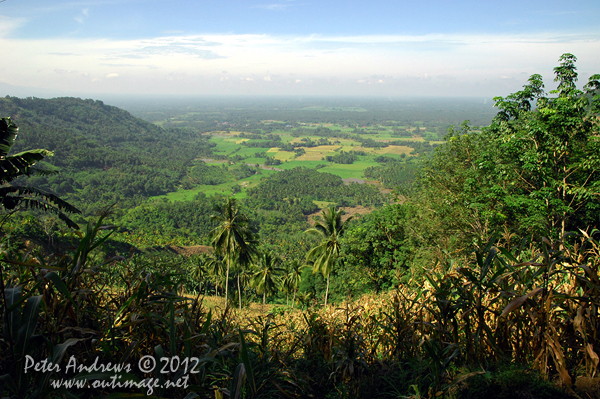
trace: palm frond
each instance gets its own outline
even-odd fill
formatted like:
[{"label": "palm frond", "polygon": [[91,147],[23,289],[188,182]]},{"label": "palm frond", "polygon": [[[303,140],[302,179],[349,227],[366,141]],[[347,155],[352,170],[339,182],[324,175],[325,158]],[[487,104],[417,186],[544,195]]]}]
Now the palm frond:
[{"label": "palm frond", "polygon": [[69,218],[64,212],[79,214],[81,211],[67,202],[55,195],[33,187],[15,186],[5,186],[0,188],[0,203],[6,210],[13,210],[19,207],[26,209],[38,209],[55,214],[70,227],[77,229],[78,225]]}]

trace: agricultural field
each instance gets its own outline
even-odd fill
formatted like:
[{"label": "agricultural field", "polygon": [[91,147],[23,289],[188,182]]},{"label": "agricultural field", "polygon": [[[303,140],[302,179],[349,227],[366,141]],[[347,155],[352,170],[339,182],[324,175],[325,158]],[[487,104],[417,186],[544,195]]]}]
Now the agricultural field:
[{"label": "agricultural field", "polygon": [[[176,201],[189,201],[200,193],[211,195],[220,194],[245,199],[247,189],[255,187],[259,181],[279,171],[302,167],[336,175],[344,179],[362,182],[369,180],[363,172],[369,168],[375,168],[381,165],[381,157],[401,162],[422,157],[422,151],[415,152],[415,148],[426,145],[430,149],[441,141],[429,142],[424,138],[424,134],[436,134],[423,129],[418,133],[401,126],[407,137],[399,137],[398,129],[386,128],[380,126],[364,127],[359,129],[337,124],[302,123],[293,127],[281,128],[283,122],[268,120],[260,122],[264,129],[232,130],[220,130],[204,133],[213,147],[212,151],[217,159],[202,160],[208,165],[216,167],[226,165],[228,171],[233,172],[245,165],[256,168],[258,172],[254,175],[235,178],[219,184],[199,184],[192,187],[180,187],[177,191],[156,197]],[[340,161],[338,156],[352,154],[352,160]],[[323,108],[321,112],[331,112]],[[276,129],[266,129],[274,125]],[[351,112],[364,112],[358,109]]]}]

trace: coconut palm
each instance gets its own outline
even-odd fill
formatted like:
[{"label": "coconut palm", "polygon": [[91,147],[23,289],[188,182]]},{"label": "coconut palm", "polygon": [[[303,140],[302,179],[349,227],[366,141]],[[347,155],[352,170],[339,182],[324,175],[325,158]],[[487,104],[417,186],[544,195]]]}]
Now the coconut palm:
[{"label": "coconut palm", "polygon": [[55,195],[36,188],[9,184],[19,176],[28,176],[34,174],[51,174],[56,172],[34,167],[35,163],[54,154],[50,151],[42,149],[29,150],[12,155],[8,155],[17,136],[18,128],[9,118],[0,118],[0,205],[10,213],[22,209],[38,209],[55,214],[71,228],[78,228],[77,224],[72,221],[63,211],[74,213],[80,213],[80,211]]},{"label": "coconut palm", "polygon": [[299,285],[302,279],[302,270],[308,266],[304,264],[301,264],[298,260],[293,260],[288,266],[283,281],[283,287],[284,291],[288,294],[293,291],[292,307],[294,307]]},{"label": "coconut palm", "polygon": [[227,303],[228,297],[228,291],[229,275],[232,263],[237,259],[239,263],[243,264],[250,258],[254,251],[254,246],[248,218],[240,212],[236,199],[232,198],[228,198],[223,206],[216,206],[215,209],[218,213],[211,216],[211,220],[219,224],[212,232],[212,245],[218,255],[225,256],[226,262],[225,297]]},{"label": "coconut palm", "polygon": [[226,269],[226,265],[222,257],[214,253],[212,253],[207,256],[205,266],[208,271],[215,286],[215,292],[216,296],[219,296],[218,288],[224,286],[222,285],[223,279],[223,275]]},{"label": "coconut palm", "polygon": [[330,274],[340,252],[340,239],[345,232],[352,217],[342,221],[343,210],[336,211],[334,205],[322,211],[321,216],[314,227],[308,229],[304,232],[321,238],[321,242],[309,251],[306,258],[308,263],[313,264],[313,273],[321,272],[327,280],[327,284],[325,296],[325,307],[327,304],[330,279]]},{"label": "coconut palm", "polygon": [[253,257],[256,253],[256,248],[258,244],[253,234],[249,234],[246,238],[246,247],[240,248],[236,254],[235,263],[236,267],[238,294],[238,307],[241,311],[242,303],[242,287],[249,283],[251,273],[250,266],[253,260]]},{"label": "coconut palm", "polygon": [[283,270],[279,265],[281,264],[281,259],[269,252],[262,253],[256,266],[255,271],[252,277],[252,284],[258,294],[263,294],[263,306],[266,302],[266,295],[276,292],[277,284],[280,278],[279,276]]}]

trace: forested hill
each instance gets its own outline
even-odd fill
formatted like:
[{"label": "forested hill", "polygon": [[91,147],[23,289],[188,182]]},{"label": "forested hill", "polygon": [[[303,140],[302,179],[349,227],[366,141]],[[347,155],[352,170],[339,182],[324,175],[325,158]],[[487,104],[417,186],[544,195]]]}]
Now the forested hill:
[{"label": "forested hill", "polygon": [[207,140],[190,131],[175,129],[164,129],[135,117],[121,109],[106,105],[100,101],[65,98],[46,99],[5,97],[0,99],[0,116],[10,116],[19,127],[19,138],[14,147],[15,152],[24,149],[43,148],[53,151],[55,156],[47,159],[49,164],[60,169],[61,173],[55,175],[30,177],[28,184],[53,191],[77,205],[90,210],[103,204],[120,201],[132,204],[145,197],[162,194],[175,190],[180,180],[184,176],[191,160],[210,153],[210,145]]}]

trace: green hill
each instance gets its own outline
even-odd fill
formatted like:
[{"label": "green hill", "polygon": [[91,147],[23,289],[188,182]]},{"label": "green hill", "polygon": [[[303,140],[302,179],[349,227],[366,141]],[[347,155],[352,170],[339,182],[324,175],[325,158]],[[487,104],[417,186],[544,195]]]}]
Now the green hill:
[{"label": "green hill", "polygon": [[164,129],[135,117],[121,109],[106,105],[100,101],[65,98],[48,99],[7,97],[0,99],[0,115],[11,117],[20,128],[20,134],[15,147],[16,151],[27,148],[44,148],[54,152],[55,156],[47,161],[53,166],[59,169],[61,173],[49,176],[30,177],[28,184],[52,191],[88,211],[110,203],[120,202],[127,206],[138,203],[144,198],[174,191],[185,176],[192,159],[210,154],[210,143],[192,130]]}]

